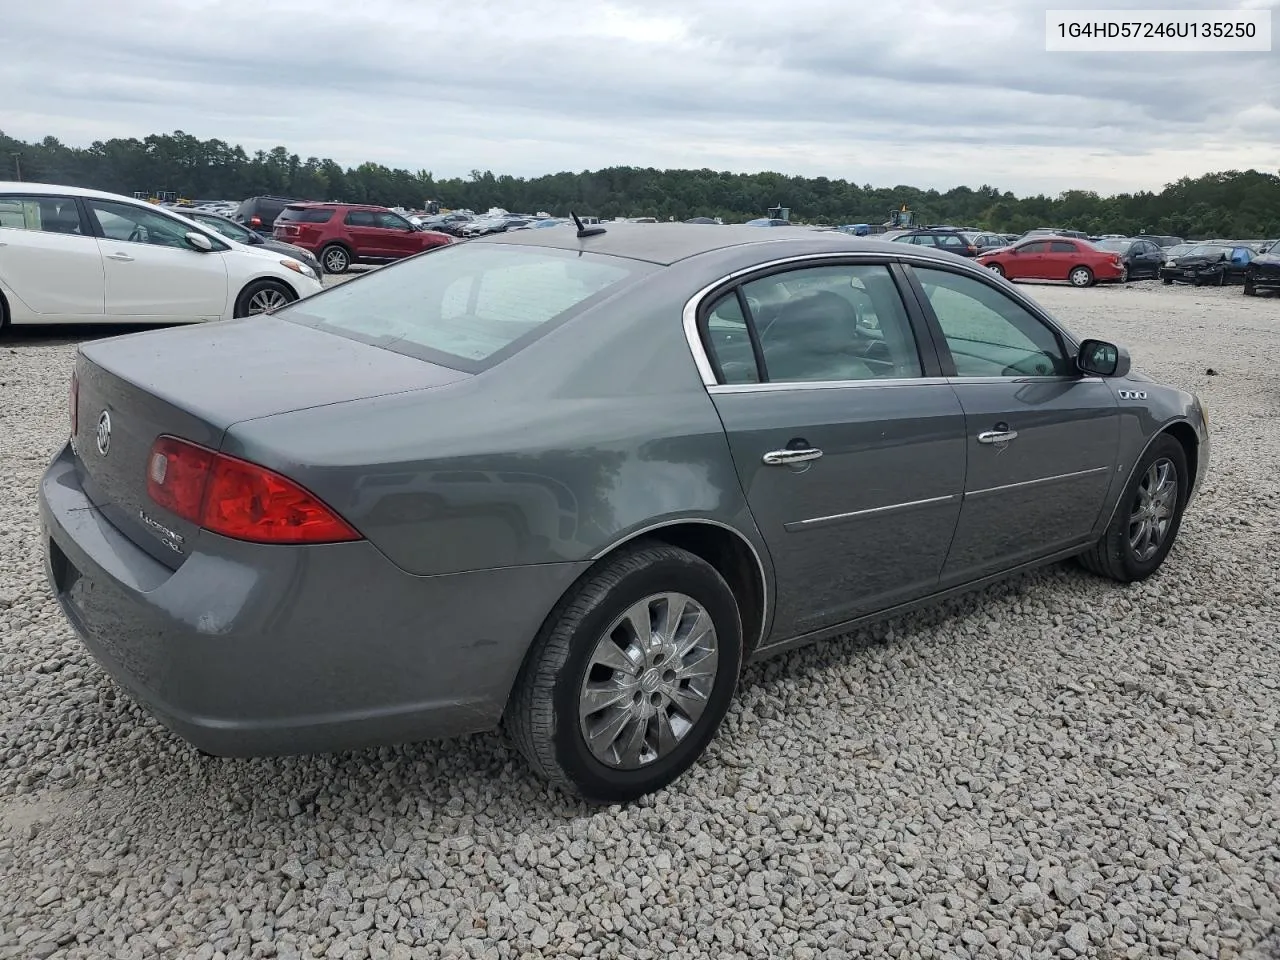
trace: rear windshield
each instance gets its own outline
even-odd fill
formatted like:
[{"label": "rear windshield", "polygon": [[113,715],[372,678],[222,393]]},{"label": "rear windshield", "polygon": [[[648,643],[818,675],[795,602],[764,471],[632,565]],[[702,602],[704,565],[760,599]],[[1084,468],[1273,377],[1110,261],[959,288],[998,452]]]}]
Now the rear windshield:
[{"label": "rear windshield", "polygon": [[476,242],[441,248],[379,270],[279,310],[275,316],[468,372],[478,372],[505,359],[562,322],[616,292],[630,281],[657,269],[644,262],[595,254],[536,247]]},{"label": "rear windshield", "polygon": [[329,221],[333,212],[333,208],[299,208],[287,207],[277,216],[277,222],[291,222],[324,223]]}]

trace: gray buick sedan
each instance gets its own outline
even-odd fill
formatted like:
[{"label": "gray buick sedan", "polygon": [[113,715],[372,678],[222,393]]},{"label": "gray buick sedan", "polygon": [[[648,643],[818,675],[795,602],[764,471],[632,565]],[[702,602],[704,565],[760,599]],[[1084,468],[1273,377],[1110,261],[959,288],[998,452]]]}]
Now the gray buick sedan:
[{"label": "gray buick sedan", "polygon": [[591,801],[626,801],[667,785],[698,759],[725,715],[743,664],[1029,567],[1075,556],[1091,571],[1125,583],[1150,576],[1166,558],[1210,459],[1206,412],[1196,397],[1137,374],[1121,346],[1073,337],[1019,289],[959,256],[838,234],[719,226],[611,224],[604,228],[512,232],[437,250],[377,271],[265,316],[121,336],[81,345],[70,390],[71,439],[50,463],[40,491],[51,584],[67,616],[105,670],[168,726],[207,754],[238,756],[324,751],[504,728],[538,774]]}]

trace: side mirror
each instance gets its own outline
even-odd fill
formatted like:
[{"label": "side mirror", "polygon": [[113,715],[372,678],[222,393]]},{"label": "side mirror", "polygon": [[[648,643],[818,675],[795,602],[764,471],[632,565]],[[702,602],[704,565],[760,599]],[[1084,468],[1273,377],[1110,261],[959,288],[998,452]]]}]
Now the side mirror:
[{"label": "side mirror", "polygon": [[211,240],[202,233],[194,231],[190,231],[185,234],[185,239],[189,246],[200,252],[211,252],[214,248]]},{"label": "side mirror", "polygon": [[1079,372],[1083,374],[1108,378],[1126,376],[1131,368],[1130,356],[1127,350],[1109,342],[1092,339],[1087,339],[1081,343],[1076,360],[1076,366]]}]

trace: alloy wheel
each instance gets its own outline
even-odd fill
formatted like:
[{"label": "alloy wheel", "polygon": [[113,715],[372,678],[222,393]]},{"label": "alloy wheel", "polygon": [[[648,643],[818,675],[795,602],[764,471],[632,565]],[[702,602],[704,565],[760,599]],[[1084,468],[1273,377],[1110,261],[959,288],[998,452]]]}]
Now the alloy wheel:
[{"label": "alloy wheel", "polygon": [[287,305],[290,301],[283,291],[269,287],[258,291],[249,299],[247,314],[254,315],[268,313]]},{"label": "alloy wheel", "polygon": [[719,663],[717,635],[711,616],[701,604],[681,592],[651,595],[631,605],[600,638],[591,654],[579,695],[580,731],[593,758],[613,769],[637,769],[664,758],[695,728],[707,705],[715,684]]},{"label": "alloy wheel", "polygon": [[1130,517],[1128,540],[1135,557],[1140,562],[1146,562],[1158,552],[1169,532],[1177,506],[1178,490],[1178,479],[1176,467],[1168,458],[1154,461],[1144,475],[1138,489],[1133,511]]}]

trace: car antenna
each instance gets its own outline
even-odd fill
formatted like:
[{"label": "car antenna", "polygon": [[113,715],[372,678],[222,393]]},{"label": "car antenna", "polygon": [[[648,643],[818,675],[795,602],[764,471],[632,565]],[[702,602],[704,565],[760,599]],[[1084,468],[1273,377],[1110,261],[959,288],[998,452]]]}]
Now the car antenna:
[{"label": "car antenna", "polygon": [[607,231],[603,226],[585,227],[581,220],[575,212],[571,211],[570,214],[577,228],[577,238],[584,238],[592,236],[605,234]]}]

